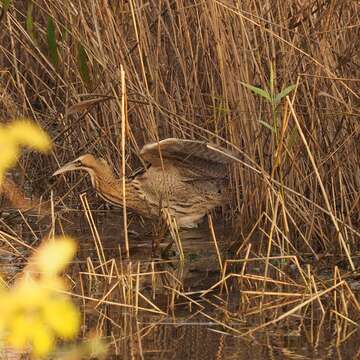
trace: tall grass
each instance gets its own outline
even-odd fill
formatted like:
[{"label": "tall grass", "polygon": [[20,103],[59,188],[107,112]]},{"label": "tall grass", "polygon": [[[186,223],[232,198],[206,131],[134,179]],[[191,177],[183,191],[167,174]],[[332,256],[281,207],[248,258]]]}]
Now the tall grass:
[{"label": "tall grass", "polygon": [[[14,1],[1,19],[0,46],[0,115],[2,119],[21,114],[33,117],[52,136],[55,146],[52,155],[40,158],[28,152],[19,163],[22,182],[32,182],[35,194],[48,197],[52,188],[58,196],[70,190],[77,203],[79,187],[73,188],[75,178],[67,183],[57,181],[56,187],[49,185],[48,178],[57,166],[87,151],[106,158],[121,173],[121,156],[122,86],[120,68],[124,68],[126,87],[126,172],[140,165],[139,150],[144,143],[168,137],[191,138],[215,142],[238,152],[241,162],[229,169],[233,197],[232,206],[235,261],[261,261],[263,265],[262,284],[244,293],[243,297],[255,296],[265,309],[270,287],[281,286],[282,272],[287,263],[286,257],[308,253],[320,261],[322,254],[344,257],[350,269],[355,269],[354,253],[359,250],[359,191],[360,185],[358,133],[359,107],[359,38],[360,5],[357,1],[337,0],[324,2],[252,0],[234,1],[117,1],[39,1],[29,2],[27,8],[22,1]],[[276,105],[248,90],[244,82],[275,94],[294,84],[294,91]],[[331,287],[317,291],[315,284],[299,270],[306,286],[316,292],[311,301],[344,284],[339,280]],[[240,284],[247,284],[246,265],[240,265]],[[275,270],[277,284],[269,282],[269,277]],[[274,255],[278,263],[274,271]],[[223,266],[223,279],[227,266]]]},{"label": "tall grass", "polygon": [[[293,244],[300,249],[309,249],[307,243],[316,251],[340,250],[337,231],[328,212],[337,218],[339,229],[350,246],[356,249],[359,206],[357,191],[359,187],[357,133],[359,68],[356,42],[358,38],[359,5],[351,0],[300,6],[296,0],[284,3],[244,1],[236,7],[232,2],[213,1],[197,3],[182,1],[138,2],[132,1],[112,3],[100,1],[33,1],[26,7],[23,2],[14,2],[3,17],[1,23],[1,118],[19,114],[32,116],[51,134],[56,145],[53,155],[39,160],[28,153],[20,163],[24,177],[45,189],[48,176],[57,165],[84,152],[91,152],[109,159],[119,170],[120,160],[121,108],[119,98],[121,91],[120,66],[125,69],[127,94],[127,171],[137,165],[139,149],[144,143],[171,136],[209,140],[238,149],[247,163],[261,173],[245,166],[235,166],[232,179],[238,222],[252,222],[271,210],[271,205],[280,195],[278,186],[271,185],[271,179],[279,180],[273,167],[281,167],[284,184],[294,192],[285,191],[281,198],[278,226],[287,233],[291,231]],[[292,101],[295,112],[316,165],[315,171],[286,102],[277,107],[281,136],[276,142],[270,130],[261,124],[273,122],[271,105],[242,86],[242,81],[268,90],[272,65],[274,72],[274,88],[277,93],[292,83],[297,85]],[[90,106],[84,111],[67,113],[71,106],[98,94],[111,95],[114,99]],[[329,200],[331,209],[327,209],[325,199],[320,190],[319,177]]]}]

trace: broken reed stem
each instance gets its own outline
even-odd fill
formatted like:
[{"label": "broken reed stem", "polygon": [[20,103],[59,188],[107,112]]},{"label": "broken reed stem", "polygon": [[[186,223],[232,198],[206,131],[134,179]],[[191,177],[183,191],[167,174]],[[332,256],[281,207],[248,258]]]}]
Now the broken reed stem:
[{"label": "broken reed stem", "polygon": [[[123,303],[112,301],[107,300],[103,300],[89,296],[86,296],[68,291],[60,290],[56,289],[57,292],[60,293],[71,296],[72,297],[93,301],[97,303],[101,300],[103,304],[126,308],[133,310],[135,310],[135,306],[130,303]],[[167,315],[166,313],[160,310],[153,309],[142,307],[138,307],[137,310],[139,310],[155,314],[163,315]]]},{"label": "broken reed stem", "polygon": [[281,315],[275,319],[267,322],[256,327],[244,333],[242,336],[248,336],[259,330],[264,328],[270,325],[274,324],[296,312],[305,306],[309,304],[326,294],[334,290],[340,286],[344,285],[345,281],[342,280],[342,281],[331,287],[322,291],[323,292],[317,293],[293,308]]},{"label": "broken reed stem", "polygon": [[[266,257],[265,262],[264,278],[263,287],[263,293],[261,298],[260,307],[260,311],[261,311],[263,304],[264,297],[266,290],[266,279],[268,278],[269,260],[271,256],[271,252],[273,239],[273,235],[275,230],[275,226],[277,219],[278,216],[279,198],[280,195],[276,197],[275,209],[274,207],[273,210],[273,216],[272,218],[270,232],[268,236],[268,244]],[[271,195],[270,190],[269,188],[268,192],[269,198]]]},{"label": "broken reed stem", "polygon": [[100,237],[95,224],[89,205],[86,195],[86,193],[84,193],[80,195],[81,202],[84,209],[85,215],[90,227],[90,229],[95,245],[101,269],[104,274],[108,273],[106,257],[103,248]]}]

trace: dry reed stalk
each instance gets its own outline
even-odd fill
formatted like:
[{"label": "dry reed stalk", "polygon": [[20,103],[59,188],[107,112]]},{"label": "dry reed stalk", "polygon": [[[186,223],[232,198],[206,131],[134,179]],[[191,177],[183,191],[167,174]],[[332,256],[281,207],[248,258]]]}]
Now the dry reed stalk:
[{"label": "dry reed stalk", "polygon": [[[269,264],[269,259],[271,254],[271,250],[273,246],[273,233],[275,228],[274,224],[276,223],[278,211],[279,201],[279,197],[276,197],[276,201],[275,206],[272,210],[273,216],[271,223],[270,232],[268,236],[268,243],[266,256],[265,263],[264,276],[263,287],[263,291],[262,298],[260,302],[260,311],[261,311],[263,303],[264,296],[266,291],[266,280],[268,276]],[[271,198],[270,201],[271,203]]]},{"label": "dry reed stalk", "polygon": [[[262,15],[263,10],[254,3],[244,4],[250,11],[246,14],[240,9],[231,8],[224,4],[202,4],[187,12],[183,12],[180,4],[174,5],[178,10],[169,8],[150,10],[152,4],[139,11],[135,2],[129,4],[130,21],[120,24],[109,6],[101,7],[100,2],[80,6],[76,24],[73,10],[61,13],[55,3],[44,4],[47,13],[54,17],[57,30],[65,26],[73,37],[85,47],[94,75],[99,68],[103,79],[97,90],[106,89],[106,82],[113,83],[112,70],[122,64],[129,80],[130,104],[139,104],[128,109],[130,115],[137,114],[137,121],[129,121],[129,135],[133,149],[138,149],[137,142],[172,135],[208,137],[225,140],[223,135],[227,135],[230,144],[239,145],[252,157],[257,153],[263,170],[266,166],[266,155],[260,144],[266,140],[266,135],[252,119],[261,113],[266,115],[266,108],[258,108],[256,99],[237,85],[235,76],[231,82],[229,74],[237,74],[239,79],[254,79],[254,73],[250,66],[254,66],[260,83],[266,83],[266,59],[270,59],[275,53],[286,53],[288,59],[295,59],[301,51],[306,54],[299,64],[300,70],[308,64],[307,71],[322,69],[323,52],[318,58],[317,50],[311,47],[309,37],[305,36],[305,47],[300,41],[301,35],[277,25],[277,13],[270,11],[266,21]],[[72,49],[68,50],[66,41],[58,41],[59,54],[64,60],[64,69],[54,69],[46,57],[24,30],[18,18],[9,13],[8,22],[11,34],[16,83],[26,82],[32,90],[31,83],[23,77],[20,68],[25,61],[35,63],[52,80],[61,84],[55,90],[60,94],[67,85],[68,95],[44,100],[45,106],[52,111],[78,95],[79,91],[71,80],[75,77],[84,89],[90,87],[76,73],[76,54]],[[79,130],[62,143],[75,153],[76,142],[82,143],[81,148],[95,143],[101,146],[100,152],[105,152],[114,162],[119,153],[112,133],[119,115],[119,109],[109,102],[91,110]],[[238,204],[242,211],[250,213],[262,203],[260,193],[255,200],[256,207],[246,206],[253,188],[259,187],[260,179],[254,179],[253,174],[237,170],[235,189]],[[312,85],[310,78],[317,81],[311,93],[316,97],[316,89],[321,88],[326,81],[344,81],[351,85],[352,77],[305,73],[300,75],[301,79],[300,85],[305,81],[304,86],[297,89],[297,96],[304,99],[311,115],[315,117],[315,103],[308,100],[304,93]],[[298,164],[284,162],[283,166],[290,166],[289,187],[293,190],[299,187],[301,194],[304,187],[295,177],[297,171],[301,171],[305,160],[302,156]],[[50,94],[55,92],[39,75],[38,69],[32,68],[29,76]],[[278,57],[280,76],[286,82],[296,82],[300,76],[292,75],[291,69],[281,68],[282,59]],[[240,204],[239,180],[244,184],[253,183],[244,193],[245,202]],[[222,19],[231,19],[241,35],[235,38],[233,30]],[[281,128],[282,150],[285,145],[286,130],[289,126],[287,121]],[[94,19],[95,32],[91,33],[85,24],[89,16]],[[169,66],[158,66],[170,61],[178,63],[179,67],[173,66],[171,72],[164,72]],[[200,8],[209,15],[207,20],[198,18],[196,13]],[[75,128],[71,114],[60,120]],[[332,152],[320,162],[326,164],[327,159],[331,160],[338,153]],[[214,53],[207,52],[214,40],[218,44]],[[15,51],[20,41],[24,46],[24,50],[20,55]],[[357,203],[350,199],[343,204],[349,209]],[[286,153],[294,159],[291,147],[286,146]],[[306,212],[294,220],[300,225]],[[147,18],[147,10],[159,17]],[[32,104],[29,95],[25,93],[26,104]],[[344,150],[350,148],[352,136],[348,136],[349,141]],[[252,51],[252,44],[258,46],[259,52]],[[132,34],[125,26],[134,25]],[[348,187],[354,187],[354,181],[350,178]],[[38,118],[50,126],[50,120]],[[195,34],[190,30],[195,27],[200,31]],[[330,32],[327,41],[335,40]],[[235,99],[240,110],[234,110]],[[346,102],[340,101],[341,106],[349,107]],[[169,40],[169,48],[161,46]],[[342,100],[337,92],[333,98]],[[96,141],[90,141],[92,131]],[[286,212],[297,213],[290,207]],[[296,4],[291,2],[290,7],[296,9]],[[339,48],[338,42],[334,42],[334,48]],[[101,132],[103,139],[95,138]],[[19,7],[20,17],[25,14]],[[41,28],[41,18],[36,25]],[[184,98],[179,90],[184,88]],[[279,14],[286,9],[279,7]],[[311,240],[312,229],[307,236]],[[348,10],[343,19],[352,11]],[[181,76],[176,76],[179,68]],[[128,36],[121,36],[124,31]],[[64,76],[58,75],[63,70]],[[155,117],[160,112],[160,119]],[[237,52],[239,48],[246,51]],[[24,160],[26,166],[31,165]],[[187,58],[194,60],[187,62]],[[60,153],[65,151],[59,148]]]},{"label": "dry reed stalk", "polygon": [[191,303],[191,304],[196,305],[199,307],[200,307],[199,313],[206,318],[221,326],[230,331],[235,333],[239,333],[239,331],[237,329],[230,326],[216,319],[203,311],[203,309],[204,307],[200,304],[183,293],[182,293],[175,289],[171,289],[166,286],[164,287],[169,289],[173,291],[178,295],[183,297]]},{"label": "dry reed stalk", "polygon": [[[112,283],[109,289],[107,289],[101,298],[97,299],[97,304],[95,305],[95,309],[101,306],[106,305],[116,305],[120,306],[124,305],[132,311],[133,311],[137,314],[138,311],[142,311],[147,308],[139,306],[139,299],[143,300],[147,304],[151,306],[154,309],[149,311],[153,312],[154,311],[160,314],[165,314],[164,312],[145,296],[141,293],[139,288],[140,282],[140,277],[147,276],[150,274],[144,274],[140,272],[132,273],[128,275],[119,275],[119,278],[115,277],[116,281]],[[115,302],[107,299],[112,297],[111,295],[118,289],[120,290],[123,289],[124,291],[122,299],[123,302]],[[103,276],[105,278],[109,277],[105,274],[99,273],[94,272],[80,273],[80,278],[84,275],[90,278],[94,276],[96,278]],[[82,295],[84,300],[90,300],[95,301],[96,299],[92,296],[87,296],[82,290]],[[136,279],[136,285],[135,290],[133,287],[131,277]],[[139,265],[137,270],[140,270]],[[114,293],[114,297],[118,297],[115,295]]]},{"label": "dry reed stalk", "polygon": [[[81,272],[79,276],[86,276],[90,279],[94,276],[96,279],[101,278],[105,279],[109,279],[109,283],[110,287],[103,295],[95,307],[96,308],[106,302],[104,301],[112,295],[117,289],[123,290],[123,301],[128,303],[135,311],[137,315],[137,308],[138,310],[139,299],[141,299],[155,309],[162,313],[162,310],[159,309],[153,301],[150,300],[140,292],[140,279],[147,277],[151,278],[165,274],[169,275],[168,271],[140,272],[140,261],[137,264],[137,272],[133,273],[131,271],[131,263],[128,263],[127,270],[127,274],[124,273],[116,275],[115,274],[111,275],[101,273],[97,273],[95,268],[90,272]],[[132,284],[135,280],[135,289]],[[114,281],[111,285],[111,280],[116,280]],[[103,268],[99,267],[100,271]],[[114,271],[117,273],[117,270]]]},{"label": "dry reed stalk", "polygon": [[[37,243],[40,239],[39,238],[35,233],[33,229],[26,218],[21,210],[18,210],[18,212],[26,227],[29,231],[34,239],[32,243],[33,244]],[[48,238],[54,239],[54,234],[51,227],[50,233],[48,234]]]},{"label": "dry reed stalk", "polygon": [[107,262],[105,256],[104,250],[102,244],[101,238],[100,237],[95,223],[87,200],[86,194],[81,194],[80,197],[82,205],[83,206],[86,218],[90,227],[90,229],[94,242],[97,253],[97,254],[101,269],[104,274],[108,273]]},{"label": "dry reed stalk", "polygon": [[334,290],[338,287],[343,285],[343,281],[335,285],[312,296],[308,299],[302,302],[298,305],[297,305],[290,310],[281,315],[275,319],[267,322],[250,330],[246,332],[243,336],[247,336],[268,326],[274,324],[296,312],[300,309],[316,300],[320,297]]},{"label": "dry reed stalk", "polygon": [[[91,301],[102,306],[123,306],[134,315],[141,316],[148,306],[156,316],[171,314],[176,321],[176,308],[184,298],[192,315],[204,315],[230,333],[235,330],[226,323],[233,316],[228,309],[233,291],[240,292],[238,317],[260,317],[259,303],[272,320],[250,330],[252,334],[296,314],[304,330],[308,310],[311,326],[308,337],[315,348],[319,343],[325,316],[317,323],[316,316],[318,312],[327,314],[331,302],[331,319],[335,324],[337,345],[351,337],[354,321],[350,310],[360,311],[356,296],[347,284],[343,269],[334,268],[333,283],[317,279],[315,266],[306,268],[301,264],[309,251],[315,261],[321,261],[323,252],[335,258],[343,251],[351,267],[359,247],[358,214],[360,209],[357,122],[359,112],[356,106],[359,74],[357,48],[359,8],[357,3],[338,0],[322,4],[313,12],[306,11],[298,1],[279,2],[275,8],[253,0],[245,0],[235,6],[219,1],[202,2],[189,7],[186,1],[139,3],[133,0],[119,3],[119,8],[114,8],[110,2],[73,0],[65,8],[57,1],[39,0],[33,3],[36,13],[32,35],[26,30],[27,10],[22,2],[14,2],[1,22],[0,47],[0,68],[5,69],[0,78],[0,118],[7,120],[19,115],[29,115],[51,134],[55,143],[54,155],[44,158],[26,151],[19,163],[20,184],[32,183],[37,194],[49,198],[63,194],[70,195],[79,183],[75,178],[52,187],[47,185],[47,177],[59,165],[85,152],[92,152],[107,159],[121,176],[140,165],[139,150],[144,143],[172,136],[210,140],[236,150],[243,157],[230,173],[234,200],[232,211],[240,232],[234,232],[235,259],[223,259],[217,249],[218,261],[223,265],[220,279],[201,289],[183,289],[184,280],[180,272],[161,269],[166,263],[150,262],[148,271],[141,271],[139,263],[115,262],[106,255],[92,218],[88,218],[100,265],[87,258],[88,271],[80,275],[79,295],[84,305]],[[297,84],[293,100],[279,105],[279,124],[274,123],[269,105],[243,87],[240,81],[268,88],[271,65],[275,69],[274,90],[280,91],[289,84]],[[141,329],[124,314],[120,339],[130,339],[132,356],[146,354],[146,342],[142,343]],[[46,39],[48,15],[53,19],[57,37],[58,65],[51,63]],[[15,254],[20,253],[18,246],[32,248],[20,239],[13,228],[1,221],[4,229],[0,234]],[[164,283],[169,302],[167,310],[158,305],[157,291]],[[90,94],[114,95],[115,101],[85,103]],[[89,79],[85,78],[79,68],[79,46],[84,50]],[[187,250],[174,225],[172,235],[183,258]],[[115,328],[117,323],[100,309],[99,328],[109,321]],[[86,290],[102,285],[105,289],[101,296],[85,295]],[[201,305],[202,300],[226,319],[220,321]],[[259,120],[279,129],[278,140]],[[141,291],[145,278],[151,283],[150,295]],[[52,215],[52,232],[55,228],[57,204],[55,200]],[[120,98],[118,69],[123,69],[123,80]],[[117,351],[123,344],[112,334]],[[217,295],[225,287],[227,301]],[[25,227],[30,227],[25,214],[21,214]],[[334,244],[334,236],[339,236],[339,245]],[[265,251],[258,244],[265,239]],[[296,271],[289,271],[284,264],[288,264]],[[293,291],[297,298],[285,296]],[[201,294],[199,301],[190,298]],[[281,314],[290,305],[291,310]],[[89,214],[88,204],[84,213]]]},{"label": "dry reed stalk", "polygon": [[333,213],[329,200],[327,193],[324,186],[315,161],[307,141],[302,130],[298,120],[293,106],[288,97],[287,96],[287,101],[290,107],[290,109],[298,130],[306,149],[312,165],[314,169],[324,200],[334,226],[337,232],[339,239],[341,245],[345,252],[348,259],[350,266],[354,272],[355,268],[347,245],[340,230],[337,220]]},{"label": "dry reed stalk", "polygon": [[[231,274],[227,274],[224,278],[219,281],[215,283],[209,288],[200,292],[202,297],[213,291],[215,289],[221,285],[226,284],[226,280],[234,278],[241,280],[249,280],[261,282],[263,284],[266,282],[277,285],[281,285],[281,286],[285,285],[298,287],[302,289],[305,287],[303,286],[298,284],[294,284],[281,281],[275,280],[271,278],[265,278],[262,276],[258,276],[250,274],[251,275],[244,275],[233,273],[229,273]],[[239,286],[239,289],[241,289],[242,294],[248,294],[252,293],[255,294],[259,293],[258,291],[254,292],[254,291],[250,292],[250,291],[243,290],[241,286]],[[300,293],[295,295],[299,297]],[[270,294],[269,292],[266,292],[266,294]],[[272,292],[272,295],[276,294]]]},{"label": "dry reed stalk", "polygon": [[28,244],[17,237],[15,236],[13,236],[5,232],[0,230],[0,239],[3,241],[14,250],[15,253],[21,256],[21,251],[20,251],[10,242],[14,242],[18,244],[23,247],[28,249],[34,251],[34,248]]},{"label": "dry reed stalk", "polygon": [[[178,252],[180,261],[184,261],[185,257],[182,244],[181,238],[179,233],[179,229],[177,225],[176,220],[175,218],[171,216],[167,209],[162,209],[162,213],[165,217],[166,224],[167,224],[169,229],[172,240],[173,241],[175,242]],[[170,243],[168,246],[172,244]]]},{"label": "dry reed stalk", "polygon": [[[102,300],[102,304],[111,305],[117,307],[126,308],[131,310],[135,310],[135,306],[133,304],[123,303],[112,301],[106,300]],[[75,298],[80,298],[85,300],[92,301],[97,303],[101,300],[100,299],[75,293],[64,291],[58,291],[61,293],[71,296]],[[166,315],[166,313],[162,311],[159,311],[155,309],[140,307],[136,308],[138,310],[155,314],[162,315]]]},{"label": "dry reed stalk", "polygon": [[125,136],[125,131],[127,122],[126,117],[126,96],[125,77],[125,73],[122,65],[120,69],[121,85],[121,148],[122,160],[121,164],[122,174],[121,178],[122,180],[122,185],[123,207],[123,219],[124,223],[125,245],[125,253],[126,257],[129,257],[129,243],[127,227],[128,228],[126,205],[126,199],[125,184],[126,178],[125,167],[126,169],[125,145],[126,141]]},{"label": "dry reed stalk", "polygon": [[208,214],[208,220],[211,237],[213,241],[216,252],[219,265],[220,273],[223,274],[223,264],[216,237],[212,219],[211,214]]}]

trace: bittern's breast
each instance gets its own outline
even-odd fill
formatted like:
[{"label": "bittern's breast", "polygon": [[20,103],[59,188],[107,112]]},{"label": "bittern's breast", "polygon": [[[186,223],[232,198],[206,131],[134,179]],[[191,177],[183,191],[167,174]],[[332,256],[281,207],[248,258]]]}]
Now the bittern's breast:
[{"label": "bittern's breast", "polygon": [[158,167],[151,167],[143,174],[136,179],[146,200],[147,206],[152,208],[156,214],[159,214],[159,208],[166,208],[177,220],[179,225],[186,223],[198,222],[208,211],[222,203],[223,199],[223,181],[214,179],[194,178],[189,176],[177,167],[167,166],[164,170]]}]

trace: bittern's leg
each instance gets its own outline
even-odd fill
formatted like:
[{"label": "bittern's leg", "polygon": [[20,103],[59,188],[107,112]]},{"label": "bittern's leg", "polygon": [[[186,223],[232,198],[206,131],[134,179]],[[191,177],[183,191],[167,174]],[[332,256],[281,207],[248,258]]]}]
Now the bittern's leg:
[{"label": "bittern's leg", "polygon": [[[177,226],[175,218],[171,216],[168,212],[163,212],[164,218],[164,222],[166,222],[168,233],[167,240],[168,238],[168,243],[161,253],[163,258],[168,259],[171,257],[174,257],[177,253],[181,258],[183,252],[182,250],[182,246],[179,234],[179,229]],[[176,244],[176,248],[174,252],[170,251],[174,243]]]},{"label": "bittern's leg", "polygon": [[158,255],[158,250],[160,249],[160,245],[163,240],[166,239],[168,232],[168,227],[166,223],[165,224],[162,218],[160,218],[160,220],[158,224],[154,228],[152,232],[152,256],[155,257]]}]

